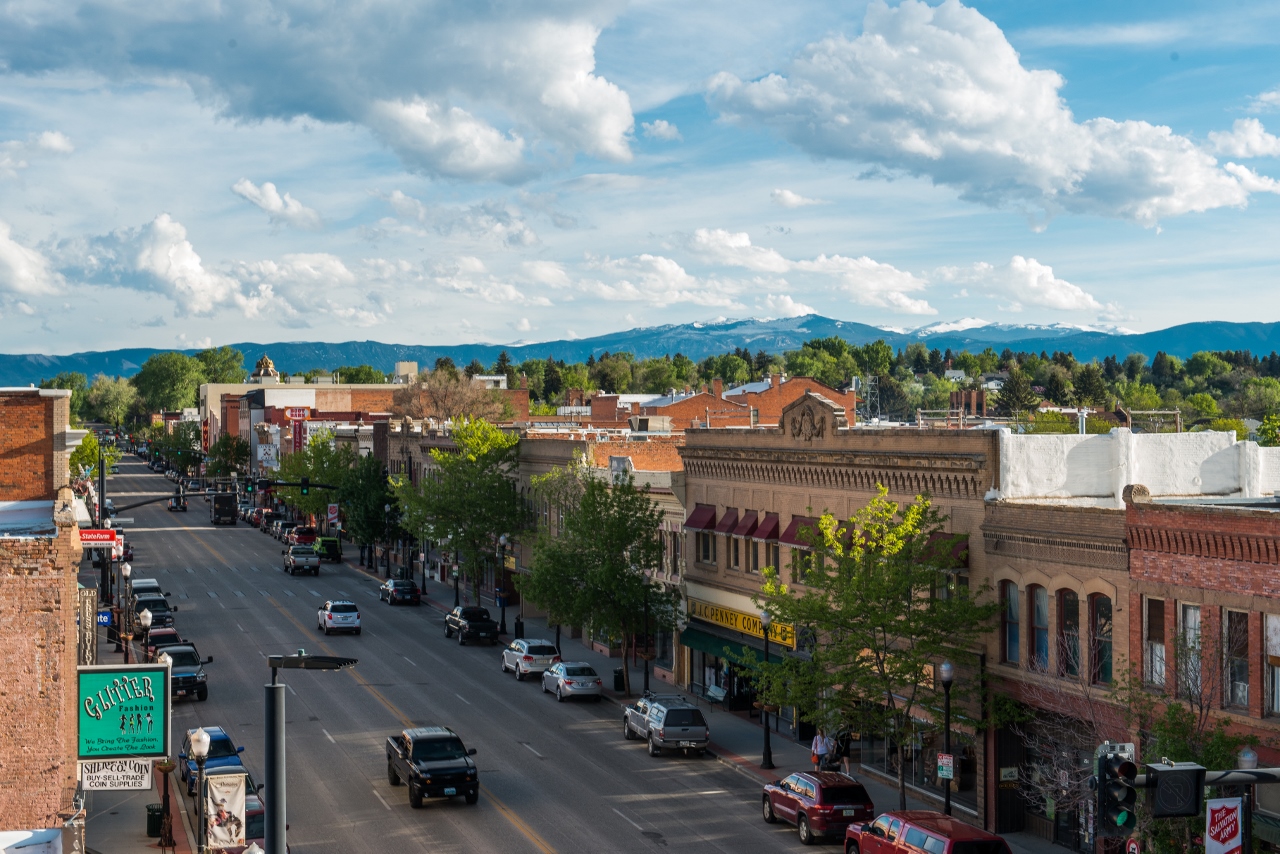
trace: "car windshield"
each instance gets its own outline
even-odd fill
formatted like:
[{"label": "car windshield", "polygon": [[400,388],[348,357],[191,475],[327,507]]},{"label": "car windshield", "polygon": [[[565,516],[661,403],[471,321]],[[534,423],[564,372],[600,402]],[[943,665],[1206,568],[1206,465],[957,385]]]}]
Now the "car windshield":
[{"label": "car windshield", "polygon": [[295,556],[301,556],[305,557],[310,556],[314,556],[315,552],[311,547],[305,546],[294,546],[291,553]]},{"label": "car windshield", "polygon": [[531,644],[528,648],[528,652],[533,655],[555,655],[557,652],[555,646],[543,644]]},{"label": "car windshield", "polygon": [[314,536],[317,530],[313,527],[300,526],[295,529],[295,534],[299,536]]},{"label": "car windshield", "polygon": [[822,788],[821,794],[822,802],[828,804],[865,804],[870,802],[869,796],[861,785],[845,785],[841,786],[826,786]]},{"label": "car windshield", "polygon": [[459,759],[465,756],[466,752],[461,741],[456,738],[441,738],[437,739],[421,739],[414,742],[412,752],[412,759],[418,761],[439,761]]},{"label": "car windshield", "polygon": [[700,710],[696,709],[673,709],[668,711],[664,720],[664,725],[676,727],[705,726],[705,721]]},{"label": "car windshield", "polygon": [[468,620],[490,620],[490,615],[486,608],[467,608],[462,611],[462,618]]},{"label": "car windshield", "polygon": [[245,838],[246,842],[265,838],[265,814],[261,812],[247,814],[245,820]]},{"label": "car windshield", "polygon": [[1008,849],[1003,841],[997,840],[967,840],[963,841],[954,841],[951,848],[952,854],[1007,854]]},{"label": "car windshield", "polygon": [[590,667],[569,667],[565,669],[565,674],[569,676],[576,676],[593,677],[599,675]]},{"label": "car windshield", "polygon": [[209,749],[208,758],[223,758],[237,756],[237,750],[230,738],[223,738],[211,740]]},{"label": "car windshield", "polygon": [[413,583],[408,581],[395,581],[391,583],[393,588],[400,589],[409,589],[415,586]]},{"label": "car windshield", "polygon": [[358,609],[356,605],[349,603],[331,605],[329,609],[331,613],[358,613]]},{"label": "car windshield", "polygon": [[167,653],[172,660],[172,665],[180,667],[197,666],[201,663],[198,655],[194,650],[188,649],[177,649],[175,650],[168,650]]},{"label": "car windshield", "polygon": [[170,610],[168,603],[163,597],[140,597],[135,602],[135,612],[140,614],[144,610],[149,610],[153,612]]}]

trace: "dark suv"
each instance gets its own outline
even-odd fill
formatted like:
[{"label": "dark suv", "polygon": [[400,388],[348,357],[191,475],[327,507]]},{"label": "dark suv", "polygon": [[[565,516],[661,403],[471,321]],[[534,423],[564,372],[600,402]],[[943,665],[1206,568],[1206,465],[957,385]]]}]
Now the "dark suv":
[{"label": "dark suv", "polygon": [[830,836],[841,837],[851,824],[861,824],[871,820],[875,813],[872,801],[862,784],[853,778],[839,772],[800,772],[765,785],[763,791],[763,820],[772,824],[780,819],[796,826],[802,843],[811,844],[818,837]]},{"label": "dark suv", "polygon": [[1011,854],[1010,848],[1002,838],[939,812],[928,810],[907,810],[885,813],[870,824],[852,824],[847,828],[845,838],[845,854],[963,854]]}]

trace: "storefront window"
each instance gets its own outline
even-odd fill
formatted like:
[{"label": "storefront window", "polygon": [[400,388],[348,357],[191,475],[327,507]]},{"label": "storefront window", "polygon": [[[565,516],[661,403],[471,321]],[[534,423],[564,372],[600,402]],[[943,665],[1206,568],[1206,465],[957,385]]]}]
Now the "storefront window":
[{"label": "storefront window", "polygon": [[1080,656],[1080,609],[1078,596],[1074,590],[1064,589],[1059,591],[1058,614],[1059,625],[1058,634],[1058,675],[1065,677],[1079,676]]},{"label": "storefront window", "polygon": [[1109,684],[1112,680],[1112,646],[1113,632],[1111,599],[1105,595],[1095,594],[1090,598],[1091,612],[1091,681],[1095,684]]},{"label": "storefront window", "polygon": [[1147,598],[1145,602],[1146,610],[1145,620],[1144,673],[1144,681],[1153,686],[1160,687],[1164,686],[1166,657],[1164,625],[1164,600]]},{"label": "storefront window", "polygon": [[1226,613],[1224,645],[1227,651],[1228,679],[1225,701],[1228,706],[1247,707],[1249,699],[1249,663],[1248,658],[1249,638],[1248,613],[1230,611]]},{"label": "storefront window", "polygon": [[[905,734],[907,748],[903,753],[904,775],[907,785],[940,797],[945,780],[937,779],[937,755],[942,752],[943,734],[930,726],[922,724]],[[953,803],[976,811],[977,805],[977,765],[975,747],[968,734],[952,731],[951,747],[955,760],[955,776],[951,783]],[[899,761],[896,736],[892,732],[888,735],[862,733],[860,741],[862,765],[896,778]]]},{"label": "storefront window", "polygon": [[1048,600],[1046,588],[1035,586],[1029,589],[1029,601],[1031,624],[1031,659],[1029,663],[1031,669],[1043,672],[1047,669],[1049,654],[1049,633]]},{"label": "storefront window", "polygon": [[1002,660],[1008,663],[1017,664],[1020,660],[1020,608],[1018,590],[1016,584],[1010,581],[1004,581],[1000,583],[1001,599],[1003,604],[1002,615]]},{"label": "storefront window", "polygon": [[673,634],[668,631],[659,631],[654,636],[655,652],[654,666],[670,671],[674,670],[673,643]]}]

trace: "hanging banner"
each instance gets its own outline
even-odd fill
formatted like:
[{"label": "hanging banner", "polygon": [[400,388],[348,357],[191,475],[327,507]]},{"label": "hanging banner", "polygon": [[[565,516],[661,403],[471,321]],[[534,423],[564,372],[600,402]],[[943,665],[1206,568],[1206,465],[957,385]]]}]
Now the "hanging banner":
[{"label": "hanging banner", "polygon": [[1232,798],[1210,799],[1205,802],[1206,816],[1206,831],[1205,836],[1206,854],[1240,854],[1243,845],[1242,834],[1242,798]]},{"label": "hanging banner", "polygon": [[206,777],[206,789],[207,795],[205,811],[208,825],[208,848],[219,849],[245,846],[245,801],[246,779],[244,774],[219,774]]},{"label": "hanging banner", "polygon": [[80,780],[84,790],[110,791],[115,790],[149,790],[152,786],[152,764],[151,760],[119,759],[120,760],[84,761],[79,763]]},{"label": "hanging banner", "polygon": [[91,665],[96,663],[97,651],[98,624],[97,591],[92,588],[77,589],[78,601],[78,620],[77,645],[78,665]]},{"label": "hanging banner", "polygon": [[339,520],[339,505],[335,503],[327,505],[327,520],[330,525],[338,524]]},{"label": "hanging banner", "polygon": [[87,665],[78,667],[78,760],[166,758],[169,754],[170,738],[170,706],[169,669],[162,665]]}]

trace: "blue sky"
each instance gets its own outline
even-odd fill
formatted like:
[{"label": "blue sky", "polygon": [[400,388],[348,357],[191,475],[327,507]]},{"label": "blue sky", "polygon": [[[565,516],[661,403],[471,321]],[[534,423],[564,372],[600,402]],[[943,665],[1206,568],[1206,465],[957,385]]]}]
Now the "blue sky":
[{"label": "blue sky", "polygon": [[192,346],[241,340],[377,340],[411,343],[541,340],[718,317],[820,314],[900,329],[952,322],[1063,323],[1147,330],[1195,320],[1277,321],[1280,206],[1280,7],[1269,3],[769,2],[569,0],[555,4],[321,0],[55,3],[21,0],[0,9],[0,351],[56,353],[127,346]]}]

